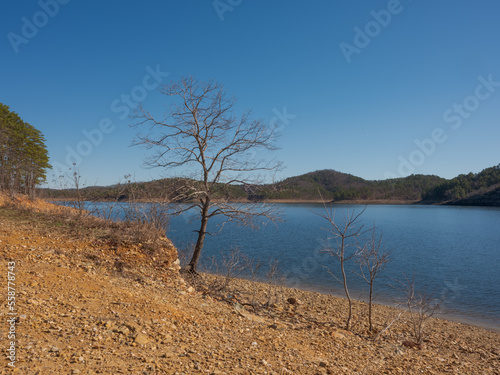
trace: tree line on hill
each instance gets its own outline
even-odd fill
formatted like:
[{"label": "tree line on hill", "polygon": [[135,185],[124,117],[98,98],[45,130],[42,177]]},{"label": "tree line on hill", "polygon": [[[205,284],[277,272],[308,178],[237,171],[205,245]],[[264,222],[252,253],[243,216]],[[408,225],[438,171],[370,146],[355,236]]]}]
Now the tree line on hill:
[{"label": "tree line on hill", "polygon": [[45,181],[46,177],[46,170],[51,168],[43,134],[33,126],[22,120],[18,114],[10,110],[8,106],[0,103],[0,190],[12,193],[23,193],[31,196],[35,191],[36,186]]},{"label": "tree line on hill", "polygon": [[321,170],[290,178],[278,183],[276,189],[267,194],[266,198],[275,199],[292,199],[300,200],[304,199],[309,200],[318,199],[319,194],[326,200],[332,201],[359,200],[388,200],[419,201],[422,197],[422,193],[438,185],[446,180],[437,176],[417,175],[413,175],[403,178],[375,181],[369,181],[352,175],[339,172],[332,170]]},{"label": "tree line on hill", "polygon": [[433,175],[412,175],[402,178],[374,181],[370,181],[354,176],[331,170],[325,170],[308,173],[300,176],[290,178],[278,183],[276,188],[267,194],[263,194],[261,198],[306,200],[317,199],[319,194],[326,200],[335,201],[361,200],[366,201],[400,201],[426,203],[470,204],[500,205],[498,197],[500,190],[500,165],[488,168],[478,173],[462,174],[449,180]]},{"label": "tree line on hill", "polygon": [[426,191],[422,197],[424,201],[453,202],[455,201],[460,202],[473,196],[490,195],[491,193],[500,189],[500,164],[493,167],[487,168],[476,174],[470,173],[466,175],[462,174],[450,180],[446,180],[432,189]]},{"label": "tree line on hill", "polygon": [[[331,170],[321,170],[286,179],[273,185],[248,186],[238,185],[221,186],[217,194],[218,199],[231,200],[261,201],[268,200],[296,200],[303,201],[323,199],[327,201],[366,201],[388,202],[393,201],[413,203],[442,204],[500,205],[500,164],[475,174],[460,175],[449,180],[433,175],[412,175],[408,177],[376,181],[365,180],[359,177]],[[179,201],[181,187],[186,185],[182,178],[169,178],[143,182],[127,182],[105,187],[87,187],[82,189],[87,200],[131,200],[131,190],[136,200],[164,200]],[[74,198],[74,189],[63,189],[55,190],[43,189],[42,196],[49,198]],[[191,181],[190,186],[196,186],[196,181]]]}]

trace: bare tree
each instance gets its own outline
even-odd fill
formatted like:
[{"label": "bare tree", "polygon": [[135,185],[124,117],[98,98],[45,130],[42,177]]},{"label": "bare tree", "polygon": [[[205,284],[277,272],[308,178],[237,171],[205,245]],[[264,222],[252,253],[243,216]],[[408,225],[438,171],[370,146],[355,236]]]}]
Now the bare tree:
[{"label": "bare tree", "polygon": [[[352,315],[352,300],[349,292],[348,283],[345,267],[345,263],[357,256],[360,250],[360,240],[367,231],[361,223],[360,217],[366,209],[366,207],[359,213],[348,210],[342,219],[339,225],[335,219],[335,213],[332,208],[328,209],[324,203],[325,214],[317,214],[329,223],[328,227],[323,229],[327,231],[330,235],[325,242],[325,246],[322,251],[327,252],[336,259],[339,263],[341,274],[341,278],[337,277],[335,273],[330,268],[326,267],[331,276],[341,283],[342,283],[346,297],[348,300],[348,317],[346,323],[346,330],[350,330]],[[330,243],[333,239],[336,243]]]},{"label": "bare tree", "polygon": [[269,309],[273,304],[278,304],[278,284],[280,281],[281,276],[280,267],[280,261],[272,257],[269,261],[269,267],[266,273],[267,283],[268,283],[267,302],[266,304]]},{"label": "bare tree", "polygon": [[259,274],[262,264],[260,258],[257,259],[249,258],[247,260],[246,268],[250,275],[251,285],[251,292],[250,305],[255,309],[257,304],[256,300],[257,296],[257,282]]},{"label": "bare tree", "polygon": [[374,282],[379,272],[383,270],[390,259],[390,252],[382,247],[382,242],[383,234],[377,235],[376,227],[371,228],[371,237],[368,242],[364,245],[356,258],[356,261],[360,267],[360,271],[359,275],[369,284],[369,309],[368,313],[369,327],[370,332],[373,332],[372,317],[372,307]]},{"label": "bare tree", "polygon": [[74,189],[74,196],[71,201],[69,201],[70,206],[78,210],[78,218],[83,215],[85,207],[85,197],[82,190],[82,185],[81,176],[78,168],[74,162],[73,166],[70,170],[71,174],[66,174],[66,177],[69,179],[73,189]]},{"label": "bare tree", "polygon": [[406,275],[403,274],[406,281],[397,281],[401,285],[395,289],[397,289],[404,293],[404,297],[403,304],[406,305],[410,318],[409,324],[414,338],[419,346],[427,336],[426,327],[427,320],[434,315],[441,305],[443,298],[440,299],[434,298],[430,292],[424,288],[417,287],[414,274],[410,280]]},{"label": "bare tree", "polygon": [[[140,106],[134,116],[138,121],[133,127],[148,128],[148,134],[138,134],[134,141],[134,145],[142,145],[155,151],[145,162],[146,166],[173,169],[180,167],[184,170],[194,171],[189,178],[181,178],[176,180],[175,196],[169,197],[171,201],[185,202],[189,204],[176,208],[174,215],[193,209],[199,210],[200,225],[197,239],[192,258],[188,266],[189,271],[195,274],[207,231],[208,220],[215,216],[222,215],[229,221],[234,221],[246,225],[254,225],[258,219],[278,220],[279,216],[275,207],[263,204],[237,203],[228,203],[235,185],[248,186],[264,182],[258,172],[276,172],[282,165],[274,160],[265,160],[266,153],[277,149],[274,143],[277,133],[277,127],[269,128],[260,120],[251,120],[251,112],[247,111],[238,117],[234,114],[236,99],[229,96],[222,85],[213,81],[202,82],[190,77],[160,87],[160,93],[173,98],[173,102],[163,119],[155,116]],[[258,153],[265,158],[255,157]]]},{"label": "bare tree", "polygon": [[[229,249],[220,249],[218,253],[209,258],[209,263],[208,268],[214,276],[211,280],[212,284],[208,288],[217,294],[221,293],[225,296],[227,292],[232,292],[230,287],[234,280],[240,276],[244,271],[248,269],[249,258],[239,247],[233,247]],[[205,269],[205,261],[203,265]]]}]

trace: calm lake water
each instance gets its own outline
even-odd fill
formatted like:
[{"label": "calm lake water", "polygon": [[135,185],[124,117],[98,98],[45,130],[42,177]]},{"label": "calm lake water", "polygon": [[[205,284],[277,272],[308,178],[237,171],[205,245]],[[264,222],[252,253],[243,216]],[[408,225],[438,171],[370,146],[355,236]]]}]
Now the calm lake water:
[{"label": "calm lake water", "polygon": [[[400,293],[394,287],[399,285],[397,281],[415,275],[416,284],[427,289],[438,298],[444,297],[441,313],[453,319],[477,324],[500,330],[500,208],[434,206],[373,205],[367,207],[362,216],[365,226],[377,226],[383,233],[383,245],[391,251],[391,261],[376,281],[375,297],[378,302],[390,304],[398,303]],[[343,293],[341,284],[333,279],[323,266],[327,266],[338,275],[338,265],[333,258],[321,252],[328,234],[323,228],[329,224],[314,212],[324,213],[323,205],[305,204],[282,204],[285,222],[276,225],[267,225],[255,230],[231,224],[226,226],[216,235],[207,237],[203,254],[204,260],[236,245],[252,258],[261,259],[265,265],[270,258],[278,259],[287,284],[298,288],[339,295]],[[168,233],[169,237],[177,247],[184,247],[190,240],[194,242],[198,223],[189,223],[188,215],[172,220]],[[366,299],[366,282],[351,273],[350,282],[353,298]],[[364,206],[350,205],[335,206],[336,216],[340,221],[346,210],[362,210]],[[208,231],[217,231],[213,225]],[[357,271],[357,265],[348,268]]]},{"label": "calm lake water", "polygon": [[[367,206],[362,218],[367,227],[375,225],[383,232],[383,242],[385,247],[391,250],[391,261],[376,281],[375,300],[380,303],[395,304],[401,301],[399,291],[394,288],[406,276],[410,278],[414,275],[417,285],[427,288],[435,297],[444,299],[440,312],[444,317],[500,330],[500,208],[436,206],[378,205]],[[284,222],[277,225],[269,224],[254,230],[229,223],[217,235],[207,236],[202,256],[201,265],[213,256],[237,246],[249,256],[261,260],[264,265],[272,258],[279,259],[281,271],[288,286],[342,296],[342,286],[323,267],[327,266],[339,276],[338,265],[333,258],[320,251],[328,234],[323,228],[328,226],[327,222],[314,212],[324,213],[323,205],[309,204],[282,204]],[[167,235],[179,249],[195,241],[198,222],[189,220],[190,214],[171,219]],[[353,298],[366,299],[366,283],[359,277],[351,273],[349,282]],[[364,207],[357,205],[335,205],[336,217],[340,220],[347,210],[359,212]],[[218,217],[209,224],[208,232],[216,233]],[[354,263],[349,271],[358,270]],[[264,269],[261,278],[265,280]]]}]

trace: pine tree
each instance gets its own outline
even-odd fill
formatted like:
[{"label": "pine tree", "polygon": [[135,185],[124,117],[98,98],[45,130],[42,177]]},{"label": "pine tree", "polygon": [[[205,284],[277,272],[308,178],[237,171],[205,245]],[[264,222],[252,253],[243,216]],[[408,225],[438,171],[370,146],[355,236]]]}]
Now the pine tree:
[{"label": "pine tree", "polygon": [[12,194],[17,192],[26,194],[33,196],[35,191],[35,187],[46,180],[46,170],[51,168],[43,134],[37,129],[31,125],[23,121],[17,113],[10,111],[9,107],[0,102],[0,190],[7,191]]}]

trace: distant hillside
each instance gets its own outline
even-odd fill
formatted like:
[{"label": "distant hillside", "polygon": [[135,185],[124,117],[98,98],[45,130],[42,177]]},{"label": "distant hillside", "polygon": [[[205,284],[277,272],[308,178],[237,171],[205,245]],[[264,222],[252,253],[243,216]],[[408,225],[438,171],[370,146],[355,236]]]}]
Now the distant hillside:
[{"label": "distant hillside", "polygon": [[500,206],[500,187],[496,188],[484,193],[473,193],[469,195],[469,197],[446,203],[448,204],[456,205],[473,206]]},{"label": "distant hillside", "polygon": [[[135,200],[175,200],[184,184],[185,179],[179,178],[167,178],[144,182],[129,182],[117,184],[109,186],[93,186],[80,188],[78,191],[75,189],[39,189],[39,196],[46,199],[74,199],[80,196],[85,200],[94,201],[103,200],[101,201],[116,200],[120,201]],[[219,198],[240,199],[247,199],[248,195],[242,187],[238,186],[232,186],[223,190],[221,184],[221,189],[217,194]],[[191,184],[197,183],[190,180]]]},{"label": "distant hillside", "polygon": [[436,176],[414,175],[402,178],[379,181],[370,181],[351,175],[332,170],[320,170],[295,177],[289,178],[277,184],[275,189],[267,194],[265,198],[274,199],[303,199],[307,200],[318,199],[320,193],[325,200],[339,201],[348,200],[394,200],[417,201],[421,200],[423,194],[447,180]]},{"label": "distant hillside", "polygon": [[498,189],[500,189],[500,164],[486,169],[476,174],[470,173],[466,175],[460,175],[450,180],[444,182],[432,189],[426,192],[423,197],[423,201],[428,202],[434,202],[452,204],[472,204],[472,202],[480,203],[482,201],[488,205],[500,205],[500,200],[498,196]]},{"label": "distant hillside", "polygon": [[[475,174],[460,175],[450,180],[432,175],[412,175],[408,177],[376,181],[365,180],[359,177],[333,170],[321,170],[286,179],[273,185],[264,185],[251,188],[236,185],[216,193],[220,199],[257,201],[264,200],[275,200],[316,201],[322,198],[327,201],[339,202],[360,201],[364,202],[389,203],[399,202],[404,203],[475,205],[500,206],[500,164]],[[75,198],[79,194],[87,200],[149,200],[162,199],[175,200],[184,179],[172,178],[144,182],[121,184],[104,187],[86,187],[78,192],[74,189],[57,190],[51,189],[40,189],[40,196],[46,198],[63,199]]]}]

